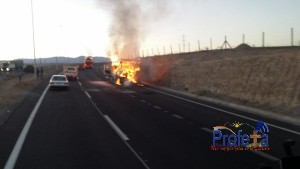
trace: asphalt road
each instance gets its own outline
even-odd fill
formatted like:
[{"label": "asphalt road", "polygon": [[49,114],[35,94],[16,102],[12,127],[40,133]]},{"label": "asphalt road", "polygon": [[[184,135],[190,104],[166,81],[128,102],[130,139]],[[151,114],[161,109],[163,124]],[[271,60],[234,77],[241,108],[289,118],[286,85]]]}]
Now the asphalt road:
[{"label": "asphalt road", "polygon": [[[128,168],[132,169],[147,168],[159,169],[170,168],[175,169],[224,168],[235,168],[254,169],[264,165],[279,168],[279,159],[285,155],[282,143],[288,139],[296,139],[296,145],[292,148],[296,154],[300,156],[300,128],[296,126],[230,108],[202,102],[190,98],[151,87],[138,87],[134,86],[128,87],[118,86],[107,82],[101,72],[94,70],[80,71],[79,76],[80,80],[71,82],[69,90],[61,90],[47,91],[38,109],[19,152],[16,156],[12,151],[16,144],[22,129],[44,89],[47,85],[47,80],[37,87],[19,107],[0,129],[0,169],[5,166],[10,156],[15,156],[15,168]],[[270,151],[214,151],[210,149],[212,142],[212,127],[223,125],[227,122],[241,122],[247,124],[255,125],[256,120],[262,120],[268,123]]]}]

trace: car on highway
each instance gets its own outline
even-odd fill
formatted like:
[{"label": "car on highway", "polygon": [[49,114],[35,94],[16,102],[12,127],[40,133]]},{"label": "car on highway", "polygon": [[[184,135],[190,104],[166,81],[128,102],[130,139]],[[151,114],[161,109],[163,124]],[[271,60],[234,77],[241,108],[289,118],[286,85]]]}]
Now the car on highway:
[{"label": "car on highway", "polygon": [[50,78],[49,85],[50,89],[57,88],[62,88],[69,89],[69,82],[66,75],[52,75],[51,80]]},{"label": "car on highway", "polygon": [[63,68],[63,73],[61,74],[66,75],[67,79],[70,80],[78,80],[78,67],[76,66],[72,66],[64,65]]}]

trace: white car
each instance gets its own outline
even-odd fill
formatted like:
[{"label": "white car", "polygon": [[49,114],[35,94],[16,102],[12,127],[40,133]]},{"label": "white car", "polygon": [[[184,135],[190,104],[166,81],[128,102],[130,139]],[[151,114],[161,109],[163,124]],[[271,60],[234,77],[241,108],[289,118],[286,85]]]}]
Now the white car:
[{"label": "white car", "polygon": [[69,82],[66,76],[64,75],[52,75],[52,76],[49,82],[50,89],[58,87],[56,88],[64,88],[68,89],[69,87]]},{"label": "white car", "polygon": [[78,70],[77,66],[65,66],[67,65],[63,66],[63,75],[66,75],[69,80],[77,80],[78,78]]}]

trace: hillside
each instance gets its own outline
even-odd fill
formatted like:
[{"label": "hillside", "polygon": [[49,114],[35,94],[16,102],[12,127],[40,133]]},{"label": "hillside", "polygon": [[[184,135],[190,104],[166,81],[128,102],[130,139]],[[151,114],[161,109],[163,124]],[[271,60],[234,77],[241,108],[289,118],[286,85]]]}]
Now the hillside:
[{"label": "hillside", "polygon": [[[83,63],[84,61],[85,56],[80,56],[75,58],[60,56],[56,57],[42,58],[36,58],[36,62],[37,64],[42,63],[42,64],[53,63]],[[110,60],[106,57],[100,57],[97,56],[93,57],[95,63],[100,63],[109,61]],[[23,60],[25,64],[31,64],[35,61],[32,59],[21,59]]]},{"label": "hillside", "polygon": [[293,116],[300,116],[300,47],[294,47],[258,48],[253,48],[245,46],[241,46],[231,50],[223,50],[203,51],[183,54],[148,57],[142,59],[143,80],[163,86],[203,96],[215,97],[227,101],[234,102],[283,113],[292,113]]}]

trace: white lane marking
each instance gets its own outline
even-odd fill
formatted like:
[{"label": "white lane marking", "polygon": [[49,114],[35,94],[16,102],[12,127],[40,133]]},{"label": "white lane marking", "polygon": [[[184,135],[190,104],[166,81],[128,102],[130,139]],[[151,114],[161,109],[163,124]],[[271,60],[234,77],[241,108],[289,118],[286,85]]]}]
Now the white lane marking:
[{"label": "white lane marking", "polygon": [[282,127],[278,126],[268,123],[265,123],[269,125],[267,126],[273,126],[271,127],[277,128],[282,130],[287,131],[291,133],[293,133],[300,136],[300,132],[299,132],[292,130]]},{"label": "white lane marking", "polygon": [[161,109],[161,107],[157,106],[153,106],[153,108],[157,109]]},{"label": "white lane marking", "polygon": [[82,86],[82,83],[80,82],[77,83],[81,86]]},{"label": "white lane marking", "polygon": [[166,110],[163,112],[168,113],[168,111]]},{"label": "white lane marking", "polygon": [[100,90],[101,89],[96,89],[90,88],[92,89],[85,89],[86,92],[99,92]]},{"label": "white lane marking", "polygon": [[90,100],[91,98],[91,96],[90,95],[86,90],[85,93]]},{"label": "white lane marking", "polygon": [[4,169],[13,169],[14,167],[21,150],[24,142],[26,138],[33,121],[38,110],[49,88],[49,85],[48,85],[43,92],[41,96],[36,104],[29,117],[25,125],[22,130],[20,135],[9,157],[5,165]]},{"label": "white lane marking", "polygon": [[[255,119],[241,115],[230,112],[219,108],[214,107],[204,104],[194,101],[177,96],[170,94],[157,90],[146,87],[144,87],[150,90],[170,96],[176,98],[192,103],[206,107],[220,111],[224,112],[228,114],[232,115],[246,119],[256,122],[258,120],[256,119]],[[293,133],[297,135],[300,135],[300,132],[292,130],[282,127],[278,126],[268,123],[265,123],[275,128],[283,130],[288,132]]]},{"label": "white lane marking", "polygon": [[104,116],[104,117],[106,120],[111,126],[115,131],[123,140],[128,141],[129,139],[125,133],[111,120],[109,116],[105,115]]},{"label": "white lane marking", "polygon": [[279,158],[273,156],[261,151],[255,150],[250,150],[250,152],[251,152],[262,157],[272,161],[279,161]]},{"label": "white lane marking", "polygon": [[181,119],[185,119],[183,117],[176,114],[172,114],[173,117],[183,120]]},{"label": "white lane marking", "polygon": [[[279,158],[273,156],[262,151],[254,150],[250,150],[250,152],[260,156],[266,159],[273,161],[279,161]],[[203,127],[203,128],[200,129],[204,131],[205,131],[211,134],[213,133],[213,130]]]},{"label": "white lane marking", "polygon": [[137,93],[135,92],[136,91],[123,89],[119,91],[122,93],[129,94]]},{"label": "white lane marking", "polygon": [[140,102],[146,103],[146,101],[144,100],[140,100]]},{"label": "white lane marking", "polygon": [[201,130],[205,131],[212,134],[214,132],[212,130],[204,127],[202,127]]},{"label": "white lane marking", "polygon": [[132,147],[128,142],[123,140],[124,142],[134,155],[136,156],[146,169],[150,169],[150,167],[145,163],[149,161],[147,160],[143,160],[140,156]]},{"label": "white lane marking", "polygon": [[135,96],[134,95],[130,95],[130,97],[135,98]]},{"label": "white lane marking", "polygon": [[[150,169],[150,168],[145,162],[139,155],[126,140],[124,140],[119,134],[119,136],[124,143],[136,157],[143,165],[146,169]],[[103,118],[108,122],[105,117],[107,115],[104,115],[96,105],[91,99],[89,99],[92,104],[94,107]]]}]

